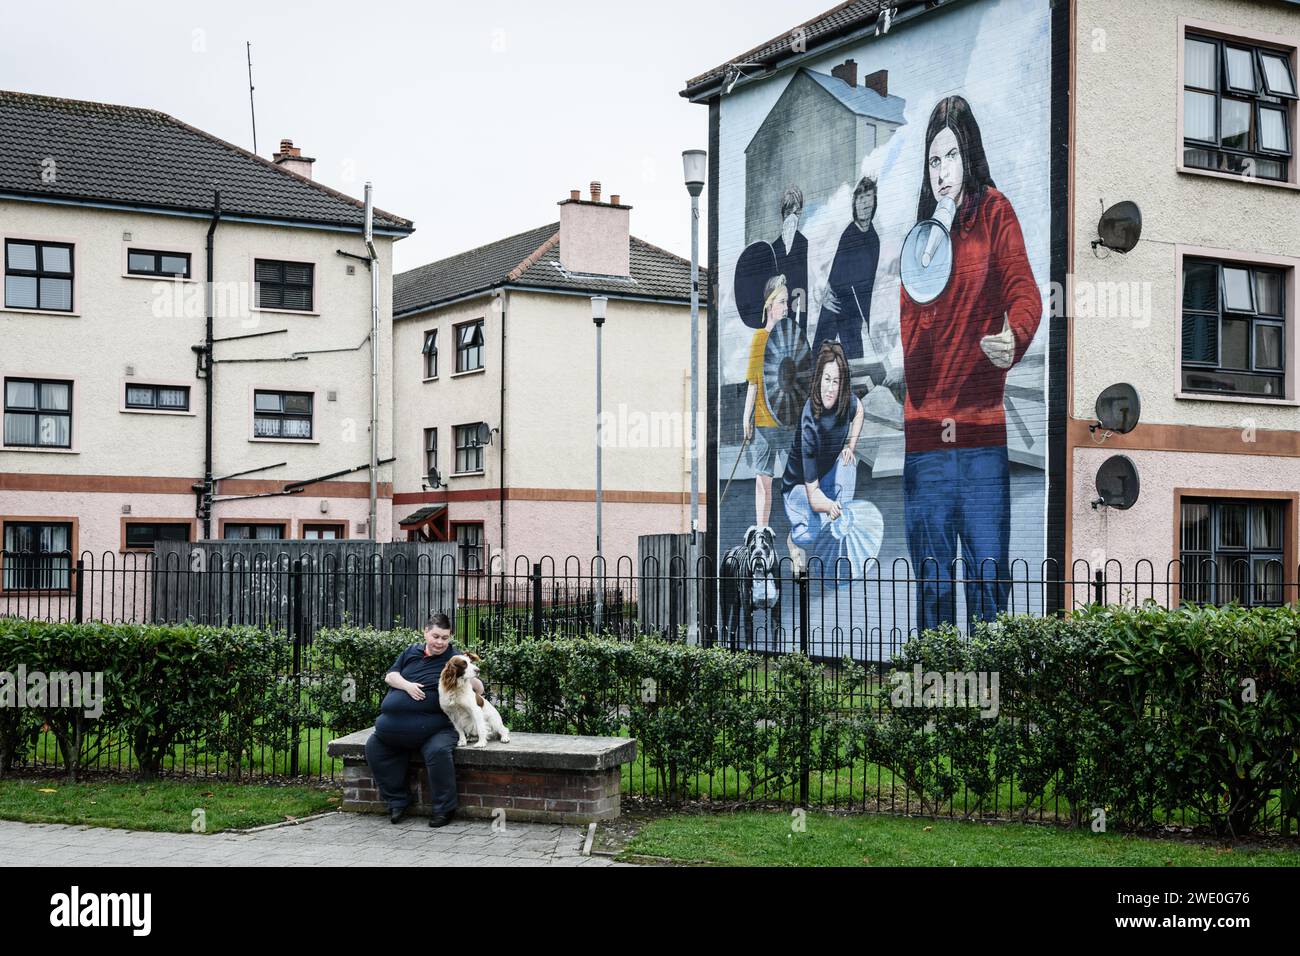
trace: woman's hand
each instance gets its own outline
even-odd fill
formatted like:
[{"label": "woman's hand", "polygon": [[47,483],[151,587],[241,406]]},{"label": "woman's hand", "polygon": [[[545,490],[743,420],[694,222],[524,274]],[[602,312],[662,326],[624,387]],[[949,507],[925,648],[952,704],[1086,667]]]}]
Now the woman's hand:
[{"label": "woman's hand", "polygon": [[415,682],[407,681],[403,689],[413,700],[420,701],[425,700],[426,694],[421,685]]},{"label": "woman's hand", "polygon": [[1014,335],[1010,327],[1008,318],[1004,315],[1004,326],[1002,331],[995,335],[984,336],[980,341],[981,347],[990,361],[997,367],[1004,370],[1009,369],[1014,362],[1015,348],[1015,342]]},{"label": "woman's hand", "polygon": [[844,446],[841,452],[840,458],[844,465],[853,465],[855,458],[855,442],[851,441]]},{"label": "woman's hand", "polygon": [[746,418],[744,426],[744,438],[746,442],[752,441],[754,433],[754,419],[752,415]]}]

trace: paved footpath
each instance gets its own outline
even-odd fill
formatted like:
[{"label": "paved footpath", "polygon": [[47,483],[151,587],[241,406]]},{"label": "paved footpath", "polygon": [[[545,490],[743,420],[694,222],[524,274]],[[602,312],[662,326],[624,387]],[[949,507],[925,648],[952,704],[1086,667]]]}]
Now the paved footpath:
[{"label": "paved footpath", "polygon": [[490,820],[457,820],[443,828],[431,829],[425,817],[411,817],[394,826],[384,816],[337,812],[307,822],[248,833],[189,834],[148,832],[49,824],[26,824],[0,820],[0,865],[123,866],[618,866],[611,858],[581,855],[587,831],[585,827],[507,822],[504,831],[492,831]]}]

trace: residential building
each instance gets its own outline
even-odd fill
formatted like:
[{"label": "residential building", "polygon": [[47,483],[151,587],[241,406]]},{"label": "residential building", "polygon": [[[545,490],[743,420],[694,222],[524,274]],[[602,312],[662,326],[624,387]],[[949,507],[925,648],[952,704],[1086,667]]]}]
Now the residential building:
[{"label": "residential building", "polygon": [[[1105,572],[1118,594],[1274,603],[1296,579],[1300,438],[1295,302],[1300,233],[1297,90],[1300,7],[1279,1],[962,0],[892,4],[863,0],[838,6],[688,81],[683,96],[710,109],[710,267],[708,488],[709,496],[710,552],[724,554],[754,527],[771,527],[778,557],[830,562],[851,552],[824,530],[804,488],[839,496],[857,520],[852,558],[870,574],[933,578],[897,592],[889,614],[914,626],[1087,600],[1091,592],[1040,584]],[[793,435],[820,393],[814,373],[771,392],[781,362],[808,368],[826,341],[840,344],[864,423],[824,426],[825,441],[851,446],[856,465],[801,464]],[[1140,422],[1127,433],[1099,426],[1095,405],[1104,388],[1124,382],[1137,390]],[[1097,241],[1103,211],[1127,199],[1140,209],[1141,236],[1133,247]],[[1138,479],[1098,489],[1098,471],[1113,455],[1127,456]],[[894,118],[872,137],[856,132],[849,103],[858,115]],[[784,274],[788,307],[769,299],[767,281]]]},{"label": "residential building", "polygon": [[689,531],[690,263],[630,234],[630,207],[616,194],[602,201],[599,183],[592,183],[588,200],[574,190],[560,205],[560,220],[397,275],[393,307],[394,379],[396,410],[394,503],[397,526],[411,540],[456,540],[463,569],[489,568],[495,554],[510,572],[544,558],[554,558],[556,573],[588,573],[595,552],[597,328],[593,321],[592,296],[608,298],[602,345],[603,431],[602,551],[613,574],[616,558],[636,556],[639,534]]},{"label": "residential building", "polygon": [[[5,92],[0,93],[0,234],[5,272],[0,338],[5,422],[0,453],[0,533],[5,551],[90,553],[96,566],[121,564],[158,541],[209,538],[380,538],[390,536],[391,482],[386,466],[378,475],[377,527],[368,527],[371,348],[377,350],[382,383],[378,457],[391,460],[391,246],[414,229],[410,221],[376,210],[374,242],[380,279],[380,337],[371,342],[371,294],[362,203],[310,179],[311,161],[286,139],[269,161],[155,110]],[[0,575],[4,592],[68,592],[69,559],[8,556]]]}]

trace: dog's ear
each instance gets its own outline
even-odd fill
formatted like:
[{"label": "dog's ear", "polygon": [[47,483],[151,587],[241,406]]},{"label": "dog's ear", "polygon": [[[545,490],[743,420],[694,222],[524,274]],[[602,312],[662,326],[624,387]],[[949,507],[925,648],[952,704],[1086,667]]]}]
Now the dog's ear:
[{"label": "dog's ear", "polygon": [[477,654],[472,652],[468,652],[465,656],[471,661],[476,664],[480,662],[481,658]]}]

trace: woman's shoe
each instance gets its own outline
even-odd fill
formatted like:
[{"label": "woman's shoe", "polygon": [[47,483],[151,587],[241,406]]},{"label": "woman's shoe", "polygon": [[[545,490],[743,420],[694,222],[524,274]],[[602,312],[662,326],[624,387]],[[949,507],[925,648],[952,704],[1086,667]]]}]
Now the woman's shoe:
[{"label": "woman's shoe", "polygon": [[401,808],[391,809],[389,815],[390,823],[395,824],[399,823],[405,816],[407,810],[406,806]]},{"label": "woman's shoe", "polygon": [[429,821],[429,826],[436,828],[444,826],[452,822],[455,811],[444,814],[436,814],[432,816]]}]

